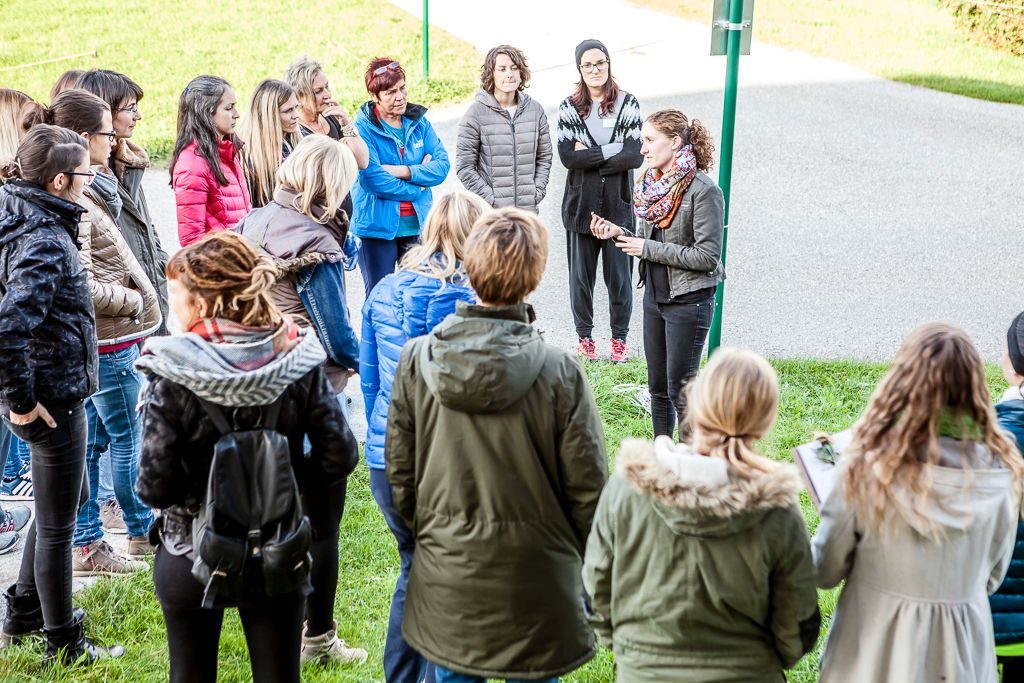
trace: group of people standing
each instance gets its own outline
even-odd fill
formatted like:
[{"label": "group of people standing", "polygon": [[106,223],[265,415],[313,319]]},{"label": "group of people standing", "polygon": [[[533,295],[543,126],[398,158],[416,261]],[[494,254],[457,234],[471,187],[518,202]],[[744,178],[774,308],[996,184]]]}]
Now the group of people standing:
[{"label": "group of people standing", "polygon": [[[822,680],[995,680],[995,636],[987,598],[1010,570],[1024,481],[1024,313],[1008,330],[1004,371],[1013,389],[993,408],[980,355],[962,330],[937,323],[911,333],[854,429],[813,542],[803,522],[794,467],[764,458],[755,448],[775,422],[780,392],[772,366],[755,353],[723,348],[697,373],[722,268],[723,196],[708,175],[714,148],[708,129],[674,109],[641,116],[638,101],[615,84],[607,47],[587,39],[574,52],[581,82],[558,109],[557,149],[569,175],[562,207],[579,357],[595,359],[592,294],[599,256],[610,292],[612,360],[626,360],[633,258],[639,259],[655,441],[626,441],[610,479],[601,419],[582,367],[574,356],[544,343],[527,300],[540,284],[548,259],[549,231],[536,216],[554,156],[544,108],[523,92],[531,75],[523,52],[504,44],[489,52],[481,69],[481,90],[461,123],[455,169],[467,190],[432,196],[451,168],[447,153],[420,106],[408,102],[403,66],[389,58],[373,59],[364,73],[369,99],[352,119],[337,106],[321,66],[306,57],[256,87],[242,127],[233,88],[218,76],[197,76],[182,90],[171,169],[182,248],[168,258],[157,237],[139,180],[148,158],[132,141],[143,90],[126,76],[106,69],[66,75],[46,107],[0,90],[0,400],[4,426],[29,447],[36,508],[17,582],[8,588],[0,647],[42,631],[48,663],[79,664],[124,652],[90,643],[71,598],[72,574],[145,570],[137,558],[153,553],[153,580],[167,630],[171,681],[215,681],[223,611],[238,608],[256,681],[297,682],[302,662],[361,662],[369,655],[338,637],[339,535],[349,477],[359,461],[343,389],[359,373],[369,426],[365,450],[372,494],[396,543],[400,561],[382,656],[388,682],[554,681],[593,658],[599,641],[614,650],[619,680],[776,681],[815,645],[820,630],[817,590],[845,581],[822,660]],[[217,473],[240,435],[264,434],[287,486],[254,476],[249,484],[294,490],[303,522],[267,539],[260,525],[247,527],[253,558],[208,566],[225,548],[211,548]],[[120,557],[101,538],[105,460],[133,557]],[[345,272],[359,267],[367,293],[358,337],[346,301]],[[269,579],[270,550],[287,540],[300,550],[286,583]],[[1012,610],[997,608],[1000,644],[1016,642]],[[29,516],[12,508],[2,521],[15,536]],[[172,316],[181,333],[166,334]]]}]

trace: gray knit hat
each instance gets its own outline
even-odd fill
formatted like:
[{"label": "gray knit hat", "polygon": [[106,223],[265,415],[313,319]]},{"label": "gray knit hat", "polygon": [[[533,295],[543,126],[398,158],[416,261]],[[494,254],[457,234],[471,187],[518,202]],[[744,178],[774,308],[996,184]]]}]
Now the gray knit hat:
[{"label": "gray knit hat", "polygon": [[1008,330],[1007,335],[1007,342],[1008,352],[1014,371],[1019,375],[1024,375],[1024,312],[1022,312],[1015,317]]},{"label": "gray knit hat", "polygon": [[594,49],[600,49],[605,55],[606,59],[610,60],[609,52],[604,43],[596,39],[587,39],[580,43],[575,50],[575,62],[578,70],[583,55],[587,50]]}]

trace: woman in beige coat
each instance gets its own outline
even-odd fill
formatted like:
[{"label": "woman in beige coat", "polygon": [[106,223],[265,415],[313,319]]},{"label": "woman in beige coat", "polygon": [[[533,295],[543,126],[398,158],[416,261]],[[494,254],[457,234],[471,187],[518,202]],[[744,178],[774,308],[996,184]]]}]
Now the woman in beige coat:
[{"label": "woman in beige coat", "polygon": [[909,335],[854,430],[853,443],[842,453],[836,487],[824,504],[813,548],[820,588],[832,588],[846,579],[822,658],[820,682],[851,681],[906,683],[987,683],[997,680],[993,630],[987,595],[997,589],[1010,563],[1024,479],[1024,466],[1013,444],[997,426],[979,354],[964,331],[941,323],[921,327]]}]

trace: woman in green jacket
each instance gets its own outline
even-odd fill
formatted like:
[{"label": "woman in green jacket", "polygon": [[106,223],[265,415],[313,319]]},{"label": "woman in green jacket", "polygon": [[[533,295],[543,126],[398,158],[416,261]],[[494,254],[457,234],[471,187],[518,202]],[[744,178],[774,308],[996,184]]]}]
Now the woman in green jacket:
[{"label": "woman in green jacket", "polygon": [[586,550],[583,581],[590,600],[590,620],[603,644],[615,651],[619,682],[679,680],[691,683],[783,683],[783,669],[791,667],[814,646],[821,625],[809,540],[796,496],[802,485],[793,467],[768,460],[751,449],[751,442],[766,435],[774,422],[778,401],[776,374],[763,358],[749,351],[721,349],[689,389],[693,445],[676,445],[665,435],[653,442],[625,441],[618,460],[618,470],[602,493]]}]

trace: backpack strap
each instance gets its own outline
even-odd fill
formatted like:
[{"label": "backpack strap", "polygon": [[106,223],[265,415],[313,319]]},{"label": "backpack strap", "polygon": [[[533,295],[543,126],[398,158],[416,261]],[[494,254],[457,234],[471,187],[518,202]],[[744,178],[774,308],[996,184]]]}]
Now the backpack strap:
[{"label": "backpack strap", "polygon": [[[224,435],[237,431],[237,427],[232,426],[233,420],[229,420],[222,407],[196,395],[196,397],[217,429]],[[278,421],[284,398],[283,392],[274,402],[263,406],[258,406],[261,410],[261,416],[259,428],[276,431]]]}]

